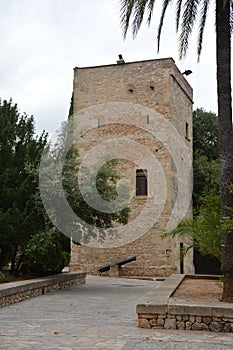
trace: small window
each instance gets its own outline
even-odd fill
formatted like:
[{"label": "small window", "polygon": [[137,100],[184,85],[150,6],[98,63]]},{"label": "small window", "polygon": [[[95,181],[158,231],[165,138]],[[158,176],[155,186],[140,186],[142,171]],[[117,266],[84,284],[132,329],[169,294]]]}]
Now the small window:
[{"label": "small window", "polygon": [[134,91],[134,85],[130,83],[129,85],[128,83],[128,91],[131,93],[135,92]]},{"label": "small window", "polygon": [[147,170],[145,169],[137,169],[136,172],[136,196],[143,196],[141,195],[147,196],[148,192],[147,185]]},{"label": "small window", "polygon": [[185,138],[190,141],[189,134],[189,125],[186,121],[185,130]]},{"label": "small window", "polygon": [[101,125],[100,120],[99,118],[98,121],[98,125],[97,123],[98,127],[99,129]]},{"label": "small window", "polygon": [[150,89],[153,90],[155,89],[155,82],[154,81],[150,81]]}]

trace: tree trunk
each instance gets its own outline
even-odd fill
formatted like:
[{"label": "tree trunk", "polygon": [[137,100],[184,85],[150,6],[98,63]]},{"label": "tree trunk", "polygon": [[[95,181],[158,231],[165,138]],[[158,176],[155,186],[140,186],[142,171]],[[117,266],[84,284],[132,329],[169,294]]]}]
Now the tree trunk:
[{"label": "tree trunk", "polygon": [[[222,0],[216,0],[216,13],[217,63],[217,78],[218,100],[218,121],[219,143],[221,170],[220,175],[221,213],[221,217],[224,223],[227,219],[232,218],[233,214],[229,208],[233,206],[233,194],[230,189],[233,184],[233,142],[232,119],[231,90],[231,56],[230,21],[230,1]],[[222,262],[221,269],[224,276],[224,286],[223,290],[222,301],[229,302],[233,302],[233,232],[225,232],[223,224],[222,235]]]}]

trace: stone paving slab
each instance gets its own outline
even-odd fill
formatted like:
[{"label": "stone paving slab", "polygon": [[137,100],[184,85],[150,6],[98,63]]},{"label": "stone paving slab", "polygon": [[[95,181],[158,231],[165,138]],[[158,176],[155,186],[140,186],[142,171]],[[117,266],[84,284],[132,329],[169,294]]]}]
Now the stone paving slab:
[{"label": "stone paving slab", "polygon": [[233,349],[233,335],[211,332],[197,332],[141,329],[137,327],[137,316],[135,310],[137,302],[143,294],[156,292],[156,288],[163,282],[118,278],[98,277],[88,276],[86,285],[80,285],[64,290],[54,292],[0,309],[0,349],[7,350],[22,350],[26,349],[47,350],[53,349],[64,350],[147,350],[227,350]]}]

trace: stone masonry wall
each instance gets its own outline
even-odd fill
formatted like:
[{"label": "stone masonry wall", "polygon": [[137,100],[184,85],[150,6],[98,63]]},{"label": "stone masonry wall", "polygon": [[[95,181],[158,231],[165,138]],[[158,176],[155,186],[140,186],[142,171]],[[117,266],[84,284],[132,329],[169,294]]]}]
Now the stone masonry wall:
[{"label": "stone masonry wall", "polygon": [[0,285],[0,308],[5,306],[26,300],[26,299],[42,295],[48,293],[52,291],[66,288],[70,287],[74,285],[81,284],[85,283],[86,277],[86,273],[67,273],[65,274],[61,274],[39,279],[17,282],[7,283]]},{"label": "stone masonry wall", "polygon": [[[175,65],[171,58],[97,67],[74,68],[74,126],[79,129],[79,114],[86,113],[88,123],[88,111],[95,108],[98,110],[101,104],[113,104],[113,109],[96,112],[96,125],[78,140],[77,147],[82,158],[87,151],[91,150],[101,142],[110,140],[118,137],[127,138],[149,149],[156,158],[164,171],[166,183],[167,196],[161,215],[150,230],[142,236],[125,245],[114,248],[97,248],[81,245],[72,244],[72,253],[70,269],[75,271],[82,269],[90,273],[96,274],[100,265],[119,260],[133,255],[137,256],[137,261],[122,267],[122,273],[128,275],[167,276],[179,270],[178,254],[179,250],[179,241],[170,239],[162,240],[161,235],[167,224],[170,217],[172,208],[176,200],[176,169],[166,146],[172,147],[172,138],[168,131],[166,136],[161,129],[161,137],[165,142],[158,141],[146,131],[146,126],[155,124],[157,118],[161,118],[173,124],[179,132],[187,147],[190,156],[192,156],[192,89]],[[138,196],[134,194],[130,207],[131,211],[129,220],[133,220],[142,209],[147,201],[151,201],[151,205],[155,205],[155,199],[160,193],[151,193],[152,184],[149,171],[148,180],[148,196]],[[115,104],[124,102],[129,104],[129,111],[135,107],[135,125],[130,124],[126,110],[124,119],[125,125],[121,120],[117,123],[105,126],[114,111]],[[130,180],[134,189],[135,187],[137,165],[121,161],[118,167],[121,176]],[[185,266],[186,271],[192,273],[192,255],[186,259]],[[155,115],[153,118],[141,112],[143,108],[153,110]],[[189,126],[189,140],[186,136],[186,122]],[[141,223],[148,221],[150,217],[144,217]],[[187,216],[191,216],[191,210],[188,210]],[[161,192],[161,187],[156,190]],[[136,151],[132,149],[132,155]],[[192,189],[190,185],[190,194]]]},{"label": "stone masonry wall", "polygon": [[[233,304],[220,302],[216,296],[216,292],[212,294],[213,300],[202,298],[204,295],[208,295],[209,291],[214,288],[214,284],[219,287],[219,276],[191,275],[187,276],[183,274],[174,274],[161,283],[159,287],[155,287],[154,293],[149,293],[143,296],[136,306],[136,310],[138,317],[138,326],[142,328],[161,329],[165,329],[190,330],[222,332],[233,332]],[[197,298],[188,297],[188,290],[192,289],[192,293]],[[200,287],[201,293],[197,294]]]},{"label": "stone masonry wall", "polygon": [[138,314],[138,326],[142,328],[165,329],[191,330],[205,331],[224,332],[226,333],[233,332],[233,317],[221,317],[190,315],[176,315],[167,313],[165,314]]}]

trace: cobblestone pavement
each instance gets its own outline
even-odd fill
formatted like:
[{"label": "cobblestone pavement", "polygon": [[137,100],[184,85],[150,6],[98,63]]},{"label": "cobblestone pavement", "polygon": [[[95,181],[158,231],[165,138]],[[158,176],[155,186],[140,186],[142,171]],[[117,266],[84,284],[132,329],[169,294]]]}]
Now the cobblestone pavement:
[{"label": "cobblestone pavement", "polygon": [[0,349],[9,350],[27,349],[46,350],[52,349],[67,350],[73,349],[84,350],[155,350],[220,350],[233,349],[233,334],[224,334],[208,332],[189,331],[173,331],[141,329],[137,327],[136,304],[142,295],[155,289],[161,282],[157,282],[145,280],[121,279],[88,276],[86,285],[80,285],[64,290],[51,293],[0,309]]}]

